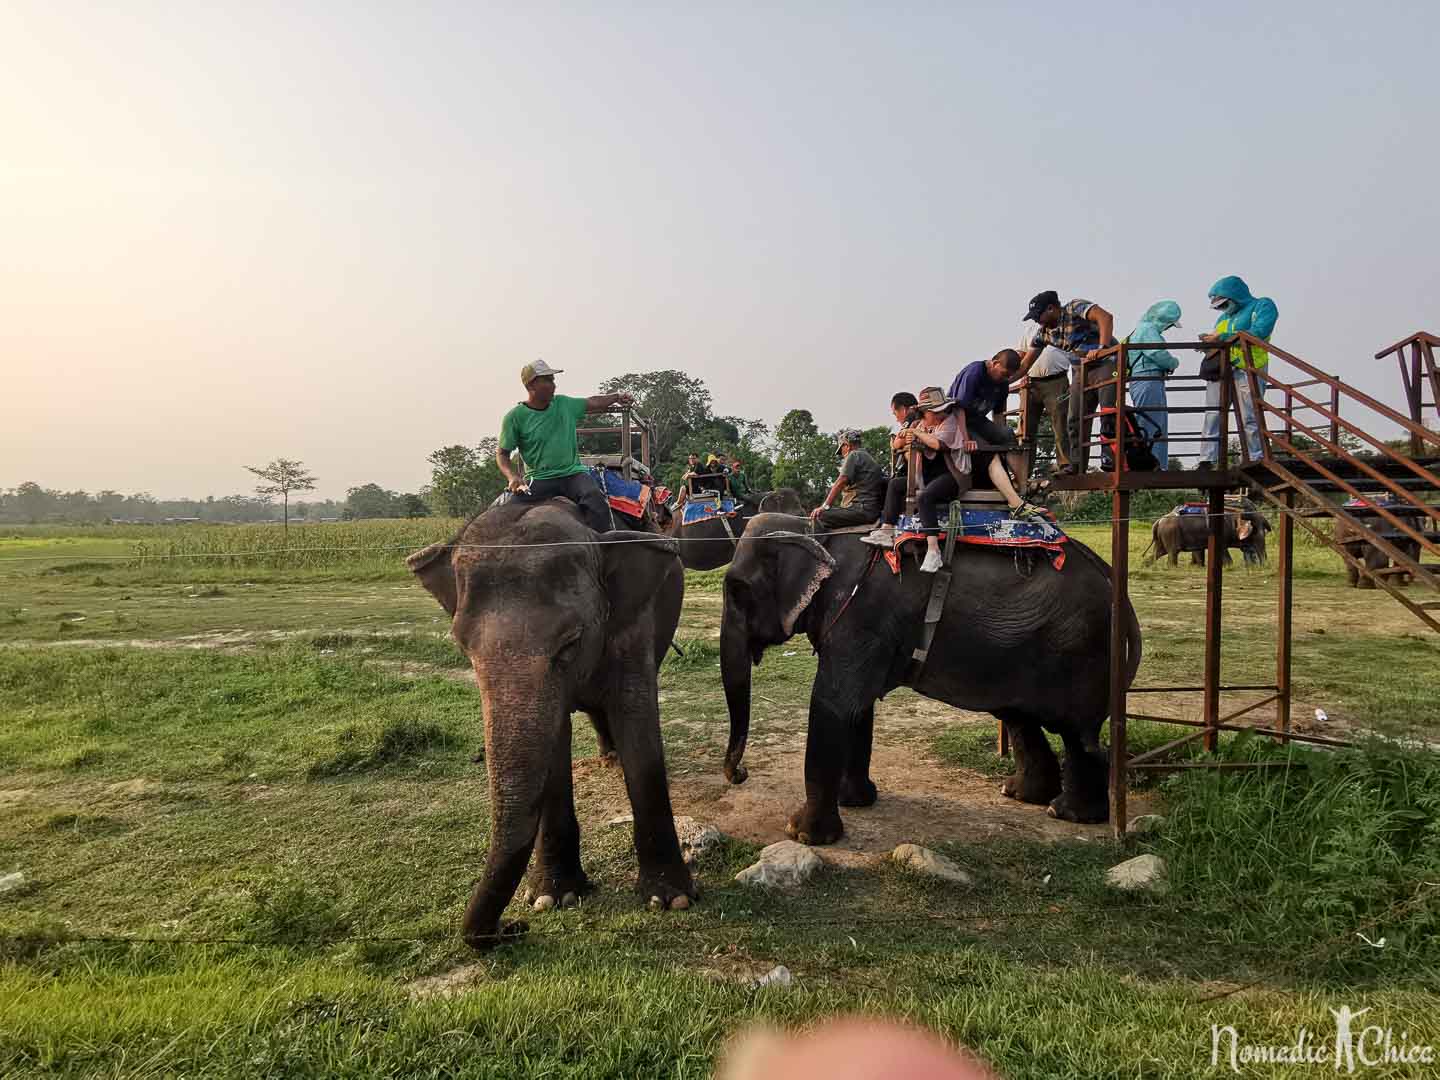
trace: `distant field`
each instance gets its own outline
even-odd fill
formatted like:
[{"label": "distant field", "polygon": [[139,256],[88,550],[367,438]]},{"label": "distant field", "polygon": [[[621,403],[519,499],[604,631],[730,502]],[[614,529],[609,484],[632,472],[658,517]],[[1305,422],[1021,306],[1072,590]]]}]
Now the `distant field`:
[{"label": "distant field", "polygon": [[[627,808],[622,777],[597,762],[592,732],[577,722],[572,755],[586,869],[600,888],[579,910],[530,913],[527,941],[478,959],[454,935],[489,837],[479,700],[442,611],[403,569],[406,552],[452,533],[458,521],[307,525],[284,538],[279,527],[170,527],[117,536],[105,530],[0,531],[0,874],[24,873],[24,883],[0,895],[0,1076],[707,1076],[726,1037],[745,1021],[802,1024],[840,1010],[911,1018],[973,1046],[1006,1076],[1193,1076],[1207,1072],[1210,1024],[1235,1024],[1250,1043],[1285,1044],[1299,1025],[1329,1033],[1339,1003],[1373,1009],[1366,1019],[1440,1046],[1440,904],[1426,882],[1440,882],[1440,768],[1433,754],[1382,744],[1334,755],[1226,736],[1224,758],[1270,757],[1292,767],[1263,773],[1191,773],[1135,785],[1132,800],[1169,817],[1160,834],[1117,852],[1103,827],[1068,827],[999,797],[993,721],[896,690],[876,710],[877,807],[846,812],[848,835],[806,892],[769,895],[733,882],[802,796],[805,713],[815,661],[803,639],[769,654],[756,673],[749,783],[732,789],[718,775],[727,726],[717,653],[723,573],[689,574],[679,644],[661,672],[661,719],[676,812],[716,823],[731,838],[697,865],[703,900],[692,912],[652,915],[635,898],[629,831],[604,823]],[[1385,594],[1349,590],[1333,554],[1300,545],[1296,589],[1297,722],[1324,708],[1334,725],[1440,739],[1440,644]],[[1146,641],[1141,685],[1197,680],[1204,574],[1134,562],[1134,596]],[[1239,683],[1273,679],[1274,565],[1226,574],[1225,678]],[[1171,861],[1171,892],[1157,898],[1118,897],[1102,883],[1109,865],[1144,850]],[[959,860],[976,878],[968,890],[928,882],[882,858],[899,841],[923,842]],[[778,963],[793,970],[796,990],[758,993],[745,982]],[[1176,729],[1133,723],[1134,746],[1157,746]],[[1198,695],[1146,704],[1196,716]],[[1108,556],[1103,526],[1072,530]],[[1136,524],[1132,561],[1150,537]],[[1303,1066],[1264,1075],[1314,1076]],[[1394,1066],[1374,1076],[1423,1075]]]}]

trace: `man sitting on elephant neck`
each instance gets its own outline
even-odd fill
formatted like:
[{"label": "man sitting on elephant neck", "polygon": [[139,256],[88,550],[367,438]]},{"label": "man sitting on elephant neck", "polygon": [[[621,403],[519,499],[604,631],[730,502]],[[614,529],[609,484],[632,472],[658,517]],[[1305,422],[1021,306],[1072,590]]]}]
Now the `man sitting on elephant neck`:
[{"label": "man sitting on elephant neck", "polygon": [[[561,495],[577,504],[587,525],[599,533],[613,528],[608,502],[587,467],[579,460],[577,425],[586,414],[634,403],[629,394],[612,394],[578,398],[556,395],[554,376],[562,372],[540,360],[522,367],[521,378],[529,396],[504,415],[495,460],[516,500],[537,502]],[[523,477],[516,474],[511,462],[511,453],[519,449],[527,470]]]},{"label": "man sitting on elephant neck", "polygon": [[[874,524],[879,518],[886,491],[886,479],[880,464],[861,446],[861,432],[848,428],[838,436],[836,452],[842,461],[839,475],[830,488],[822,504],[811,512],[810,517],[819,530]],[[832,506],[837,498],[841,500],[839,507]]]}]

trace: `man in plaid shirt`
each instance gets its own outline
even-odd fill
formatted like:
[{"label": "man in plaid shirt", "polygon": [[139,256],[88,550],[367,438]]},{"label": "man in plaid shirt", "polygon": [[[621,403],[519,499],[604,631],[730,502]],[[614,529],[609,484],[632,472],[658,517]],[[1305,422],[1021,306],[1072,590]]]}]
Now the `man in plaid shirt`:
[{"label": "man in plaid shirt", "polygon": [[[1030,301],[1025,318],[1040,325],[1022,359],[1019,375],[1026,376],[1048,346],[1063,352],[1075,362],[1085,354],[1113,344],[1113,316],[1097,304],[1080,298],[1061,304],[1057,291],[1041,292]],[[1089,442],[1091,422],[1082,422],[1083,415],[1095,412],[1099,404],[1114,404],[1114,386],[1100,392],[1087,390],[1081,401],[1068,394],[1069,371],[1062,371],[1032,378],[1032,392],[1044,397],[1048,391],[1058,394],[1064,384],[1068,400],[1069,440],[1063,440],[1060,431],[1056,433],[1064,472],[1077,471],[1084,443]],[[1113,376],[1113,368],[1107,375],[1097,364],[1094,370],[1087,368],[1086,383]],[[1056,384],[1049,387],[1047,380]]]}]

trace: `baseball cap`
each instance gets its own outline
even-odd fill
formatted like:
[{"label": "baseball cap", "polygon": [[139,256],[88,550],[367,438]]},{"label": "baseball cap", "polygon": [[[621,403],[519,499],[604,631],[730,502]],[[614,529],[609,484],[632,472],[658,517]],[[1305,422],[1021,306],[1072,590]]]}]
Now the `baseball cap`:
[{"label": "baseball cap", "polygon": [[837,434],[836,450],[837,454],[843,444],[848,443],[855,447],[859,447],[862,442],[862,437],[861,432],[857,429],[844,429]]},{"label": "baseball cap", "polygon": [[1028,321],[1038,321],[1039,315],[1052,305],[1060,304],[1058,293],[1052,290],[1039,293],[1030,300],[1024,319]]},{"label": "baseball cap", "polygon": [[544,360],[538,360],[522,367],[521,372],[522,385],[528,387],[531,382],[540,377],[547,376],[552,376],[563,373],[563,369],[552,369]]}]

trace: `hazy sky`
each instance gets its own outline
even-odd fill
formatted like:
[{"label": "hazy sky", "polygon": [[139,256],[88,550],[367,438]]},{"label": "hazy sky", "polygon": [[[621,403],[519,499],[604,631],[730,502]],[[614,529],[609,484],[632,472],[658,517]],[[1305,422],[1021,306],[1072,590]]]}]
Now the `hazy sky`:
[{"label": "hazy sky", "polygon": [[1440,43],[1440,3],[1205,3],[1188,5],[1050,4],[634,4],[84,3],[7,1],[0,20],[0,483],[197,495],[249,489],[242,466],[282,455],[306,460],[329,496],[366,481],[411,491],[427,480],[429,450],[490,435],[519,394],[518,367],[536,356],[567,370],[560,389],[578,394],[623,371],[678,367],[706,380],[719,411],[775,421],[789,407],[809,406],[822,428],[885,423],[890,393],[948,380],[961,364],[1015,341],[1027,298],[1046,287],[1104,303],[1125,332],[1152,300],[1178,299],[1187,329],[1209,327],[1204,294],[1216,277],[1237,272],[1280,305],[1276,342],[1398,403],[1393,364],[1378,372],[1372,353],[1417,328],[1440,330],[1439,88],[1430,63]]}]

